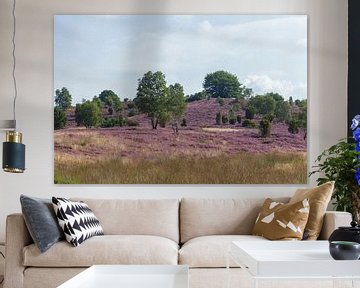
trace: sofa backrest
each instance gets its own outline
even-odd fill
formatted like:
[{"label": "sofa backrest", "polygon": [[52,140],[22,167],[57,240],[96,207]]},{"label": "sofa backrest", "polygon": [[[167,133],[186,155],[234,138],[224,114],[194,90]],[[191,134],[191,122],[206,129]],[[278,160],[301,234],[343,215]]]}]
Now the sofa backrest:
[{"label": "sofa backrest", "polygon": [[[185,198],[181,200],[180,209],[180,239],[182,244],[189,240],[196,237],[208,235],[242,235],[251,234],[252,230],[260,209],[265,199],[205,199]],[[288,198],[276,199],[277,201],[288,202]]]},{"label": "sofa backrest", "polygon": [[152,235],[165,237],[179,243],[179,199],[142,199],[138,200],[110,199],[90,199],[76,198],[77,201],[84,201],[94,213],[99,220],[104,231],[104,235]]}]

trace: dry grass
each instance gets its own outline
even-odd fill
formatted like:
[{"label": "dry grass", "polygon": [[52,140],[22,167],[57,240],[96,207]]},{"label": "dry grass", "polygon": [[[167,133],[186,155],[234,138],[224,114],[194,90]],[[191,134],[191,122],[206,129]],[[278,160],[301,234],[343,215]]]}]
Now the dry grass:
[{"label": "dry grass", "polygon": [[205,127],[207,128],[202,128],[203,131],[208,132],[241,132],[242,130],[242,129],[226,128],[219,128],[209,127]]},{"label": "dry grass", "polygon": [[113,155],[118,153],[127,149],[125,145],[117,141],[116,137],[108,136],[104,137],[99,134],[99,131],[94,131],[80,130],[80,129],[75,132],[71,133],[67,132],[68,133],[60,132],[55,134],[55,138],[54,142],[55,148],[60,149],[65,149],[74,153],[79,152],[84,154],[89,153],[96,153],[105,152]]},{"label": "dry grass", "polygon": [[279,153],[275,152],[266,154],[245,152],[230,156],[218,156],[202,158],[186,157],[159,158],[153,161],[145,160],[124,161],[120,158],[116,159],[90,160],[83,157],[55,157],[55,183],[62,184],[173,184],[303,184],[307,182],[307,172],[306,153]]}]

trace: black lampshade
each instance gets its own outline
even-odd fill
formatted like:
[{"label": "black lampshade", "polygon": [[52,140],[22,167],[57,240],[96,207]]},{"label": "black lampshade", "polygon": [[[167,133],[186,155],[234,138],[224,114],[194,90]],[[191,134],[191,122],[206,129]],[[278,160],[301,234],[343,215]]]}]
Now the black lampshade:
[{"label": "black lampshade", "polygon": [[22,137],[21,133],[15,131],[7,132],[6,138],[6,142],[3,142],[3,163],[2,167],[5,172],[18,173],[23,173],[25,169],[25,145],[21,143]]}]

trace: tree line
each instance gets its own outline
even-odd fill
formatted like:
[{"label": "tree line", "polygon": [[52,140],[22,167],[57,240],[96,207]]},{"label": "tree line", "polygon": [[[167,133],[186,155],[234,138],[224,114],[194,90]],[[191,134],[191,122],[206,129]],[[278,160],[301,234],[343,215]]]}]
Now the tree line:
[{"label": "tree line", "polygon": [[[287,124],[288,126],[288,131],[293,134],[297,134],[302,130],[304,133],[304,139],[306,139],[307,127],[307,100],[295,100],[294,102],[291,96],[287,101],[279,93],[267,93],[263,95],[252,96],[247,99],[234,99],[229,102],[229,108],[228,112],[218,111],[215,116],[215,122],[217,125],[230,124],[242,124],[242,127],[249,128],[259,128],[261,138],[262,137],[270,137],[272,124],[274,121]],[[218,98],[219,111],[225,103],[223,98]],[[253,121],[256,115],[260,120],[258,125]],[[241,109],[245,111],[243,120],[240,114]]]},{"label": "tree line", "polygon": [[[107,127],[128,125],[133,127],[139,124],[128,118],[140,113],[145,113],[150,120],[152,129],[157,129],[159,124],[163,128],[168,122],[178,122],[182,119],[181,126],[187,126],[186,119],[182,117],[186,108],[187,103],[207,99],[216,98],[220,106],[224,106],[224,99],[231,98],[231,105],[228,113],[217,112],[214,119],[216,124],[231,124],[242,123],[243,127],[253,128],[257,125],[252,121],[255,115],[260,115],[261,119],[259,126],[261,137],[269,137],[271,133],[271,124],[274,120],[287,123],[289,132],[295,134],[304,129],[306,136],[307,116],[307,100],[293,100],[291,96],[287,101],[279,93],[269,93],[262,95],[254,95],[253,90],[240,83],[237,76],[226,71],[217,71],[206,75],[203,82],[203,90],[191,95],[185,96],[183,86],[179,83],[167,85],[165,74],[160,71],[155,72],[149,71],[138,80],[137,95],[132,101],[127,98],[123,101],[111,90],[105,90],[91,100],[85,100],[75,105],[75,120],[78,126],[93,127]],[[72,106],[72,96],[66,87],[55,90],[54,129],[63,129],[66,124],[66,110]],[[245,110],[245,118],[243,122],[239,113],[240,109]],[[103,117],[102,109],[106,109],[111,118]],[[127,117],[123,116],[125,104],[128,111]],[[297,107],[297,112],[294,112],[294,107]]]}]

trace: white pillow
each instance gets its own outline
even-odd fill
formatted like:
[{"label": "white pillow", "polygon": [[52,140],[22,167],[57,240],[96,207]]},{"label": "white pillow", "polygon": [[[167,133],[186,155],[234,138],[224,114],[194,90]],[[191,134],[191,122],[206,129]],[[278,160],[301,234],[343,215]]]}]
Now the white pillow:
[{"label": "white pillow", "polygon": [[104,235],[103,230],[101,226],[99,221],[90,208],[83,202],[77,202],[69,200],[64,198],[52,197],[52,201],[54,209],[58,222],[60,226],[64,232],[66,240],[75,246],[78,246],[86,240],[94,236],[100,235]]}]

